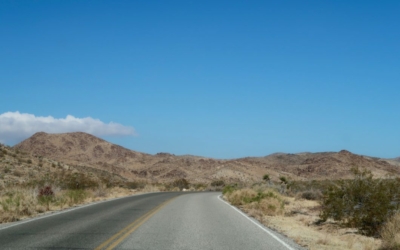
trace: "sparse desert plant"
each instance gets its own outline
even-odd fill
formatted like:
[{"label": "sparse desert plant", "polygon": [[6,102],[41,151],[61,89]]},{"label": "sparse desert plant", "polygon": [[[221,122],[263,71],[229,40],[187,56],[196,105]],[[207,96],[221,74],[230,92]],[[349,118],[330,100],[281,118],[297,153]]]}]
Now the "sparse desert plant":
[{"label": "sparse desert plant", "polygon": [[181,192],[184,189],[188,189],[189,187],[189,183],[185,178],[182,178],[178,179],[173,182],[172,183],[172,187],[177,187]]},{"label": "sparse desert plant", "polygon": [[31,215],[35,213],[35,208],[37,201],[32,190],[17,188],[11,188],[4,190],[0,193],[0,222],[10,222],[18,220],[21,216],[27,216]]},{"label": "sparse desert plant", "polygon": [[11,172],[11,168],[9,166],[5,166],[4,171],[3,169],[4,174],[5,172],[6,174]]},{"label": "sparse desert plant", "polygon": [[125,182],[124,185],[124,187],[131,189],[141,189],[145,187],[146,183],[142,182],[132,181],[128,181],[130,182]]},{"label": "sparse desert plant", "polygon": [[355,167],[352,171],[356,177],[351,180],[343,180],[332,186],[325,192],[322,201],[322,211],[320,215],[322,220],[326,220],[332,218],[346,226],[358,228],[363,233],[370,236],[376,236],[380,228],[387,220],[399,207],[399,202],[400,192],[398,180],[387,180],[373,179],[372,173],[366,170],[362,171]]},{"label": "sparse desert plant", "polygon": [[65,175],[59,185],[66,189],[80,189],[93,188],[98,187],[99,183],[92,178],[82,173],[75,173],[71,174]]},{"label": "sparse desert plant", "polygon": [[225,194],[226,199],[233,205],[239,206],[243,206],[248,209],[255,211],[259,211],[263,214],[272,216],[277,215],[284,215],[284,201],[282,197],[278,193],[273,190],[265,189],[267,190],[256,190],[248,188],[243,188],[245,189],[240,189],[229,192]]},{"label": "sparse desert plant", "polygon": [[193,190],[201,191],[205,190],[207,187],[207,185],[203,183],[194,183],[196,184],[192,184],[192,187],[195,189]]},{"label": "sparse desert plant", "polygon": [[66,192],[66,195],[68,198],[69,199],[68,202],[70,206],[77,204],[82,203],[87,196],[87,192],[85,190],[81,189],[75,189],[71,190],[67,190]]},{"label": "sparse desert plant", "polygon": [[296,198],[300,198],[308,200],[320,200],[323,196],[322,192],[319,190],[315,190],[311,189],[306,191],[300,192],[296,194]]},{"label": "sparse desert plant", "polygon": [[400,212],[397,212],[390,218],[388,220],[383,226],[380,233],[382,240],[382,245],[381,250],[400,250]]},{"label": "sparse desert plant", "polygon": [[64,208],[64,207],[68,202],[68,198],[65,191],[61,192],[57,192],[59,193],[55,196],[54,204],[59,206],[61,210],[62,209]]},{"label": "sparse desert plant", "polygon": [[282,176],[278,179],[280,180],[282,184],[288,184],[288,181],[286,177]]},{"label": "sparse desert plant", "polygon": [[257,193],[255,190],[248,188],[243,189],[235,190],[231,192],[226,194],[225,196],[229,202],[233,205],[242,205],[250,203],[251,200],[257,197]]},{"label": "sparse desert plant", "polygon": [[216,180],[212,181],[210,185],[213,187],[221,187],[225,185],[225,182],[222,180]]},{"label": "sparse desert plant", "polygon": [[223,189],[222,192],[225,196],[225,194],[229,194],[236,190],[237,189],[237,185],[235,184],[228,184],[230,185],[226,185]]},{"label": "sparse desert plant", "polygon": [[14,170],[13,173],[14,176],[19,177],[23,176],[24,173],[22,171],[18,170]]},{"label": "sparse desert plant", "polygon": [[266,173],[263,177],[263,180],[268,182],[269,180],[270,182],[270,176],[267,174]]},{"label": "sparse desert plant", "polygon": [[106,197],[108,192],[109,191],[105,188],[101,186],[99,186],[99,187],[93,190],[93,195],[95,198],[100,197]]},{"label": "sparse desert plant", "polygon": [[27,162],[28,164],[32,164],[32,160],[30,159],[28,159]]},{"label": "sparse desert plant", "polygon": [[53,191],[51,187],[52,186],[46,186],[44,187],[39,189],[38,198],[39,203],[45,205],[47,210],[50,210],[50,203],[54,201],[54,196],[55,196]]}]

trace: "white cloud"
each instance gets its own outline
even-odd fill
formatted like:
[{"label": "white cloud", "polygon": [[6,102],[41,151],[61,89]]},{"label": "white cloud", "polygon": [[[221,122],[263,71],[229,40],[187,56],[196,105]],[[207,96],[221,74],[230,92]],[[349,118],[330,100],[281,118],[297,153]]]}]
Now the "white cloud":
[{"label": "white cloud", "polygon": [[37,132],[55,133],[78,132],[84,132],[92,134],[96,136],[122,136],[135,135],[135,131],[133,127],[128,126],[124,126],[120,124],[111,122],[107,124],[97,119],[94,119],[90,117],[79,118],[69,115],[65,118],[55,118],[51,116],[43,117],[26,113],[22,113],[18,112],[7,112],[0,115],[0,141],[13,144],[29,137]]}]

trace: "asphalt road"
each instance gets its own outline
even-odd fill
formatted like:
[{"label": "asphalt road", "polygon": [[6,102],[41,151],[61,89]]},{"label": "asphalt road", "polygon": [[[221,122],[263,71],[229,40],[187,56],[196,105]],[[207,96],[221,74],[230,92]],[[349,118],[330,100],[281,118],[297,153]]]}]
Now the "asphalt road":
[{"label": "asphalt road", "polygon": [[154,193],[134,196],[96,204],[45,217],[13,224],[7,227],[0,228],[0,249],[144,249],[171,249],[175,250],[184,249],[238,249],[242,250],[247,249],[278,249],[287,250],[301,248],[288,239],[265,228],[243,214],[220,199],[220,193],[176,193]]}]

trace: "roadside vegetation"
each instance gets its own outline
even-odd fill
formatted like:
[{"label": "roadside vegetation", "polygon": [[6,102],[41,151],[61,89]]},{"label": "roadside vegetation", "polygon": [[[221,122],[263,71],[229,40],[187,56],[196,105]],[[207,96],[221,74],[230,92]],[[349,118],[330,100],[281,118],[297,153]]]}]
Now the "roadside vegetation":
[{"label": "roadside vegetation", "polygon": [[36,216],[42,213],[64,209],[82,204],[141,193],[161,191],[202,191],[216,188],[210,184],[198,183],[191,183],[187,180],[183,178],[179,178],[169,183],[153,183],[141,181],[128,181],[119,176],[111,174],[107,172],[85,167],[74,166],[18,151],[4,145],[0,144],[0,223],[11,222],[20,220],[24,218]]},{"label": "roadside vegetation", "polygon": [[355,178],[346,180],[296,181],[290,181],[283,176],[272,182],[268,175],[263,176],[263,182],[252,184],[254,185],[234,184],[226,185],[222,191],[225,199],[266,225],[289,236],[303,246],[309,249],[359,249],[400,250],[400,178],[374,179],[372,173],[356,168],[351,169]]}]

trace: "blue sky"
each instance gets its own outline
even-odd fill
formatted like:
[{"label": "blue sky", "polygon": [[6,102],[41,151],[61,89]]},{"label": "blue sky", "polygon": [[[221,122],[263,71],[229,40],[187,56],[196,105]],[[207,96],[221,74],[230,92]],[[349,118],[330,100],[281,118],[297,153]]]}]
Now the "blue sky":
[{"label": "blue sky", "polygon": [[[49,132],[67,132],[73,130],[91,131],[100,137],[134,150],[148,153],[167,152],[180,155],[189,154],[220,158],[234,158],[246,156],[262,156],[277,152],[291,153],[349,150],[355,153],[388,158],[400,156],[400,14],[400,1],[184,1],[0,1],[0,115],[0,140],[10,146],[40,129]],[[98,126],[92,131],[84,126]]]}]

